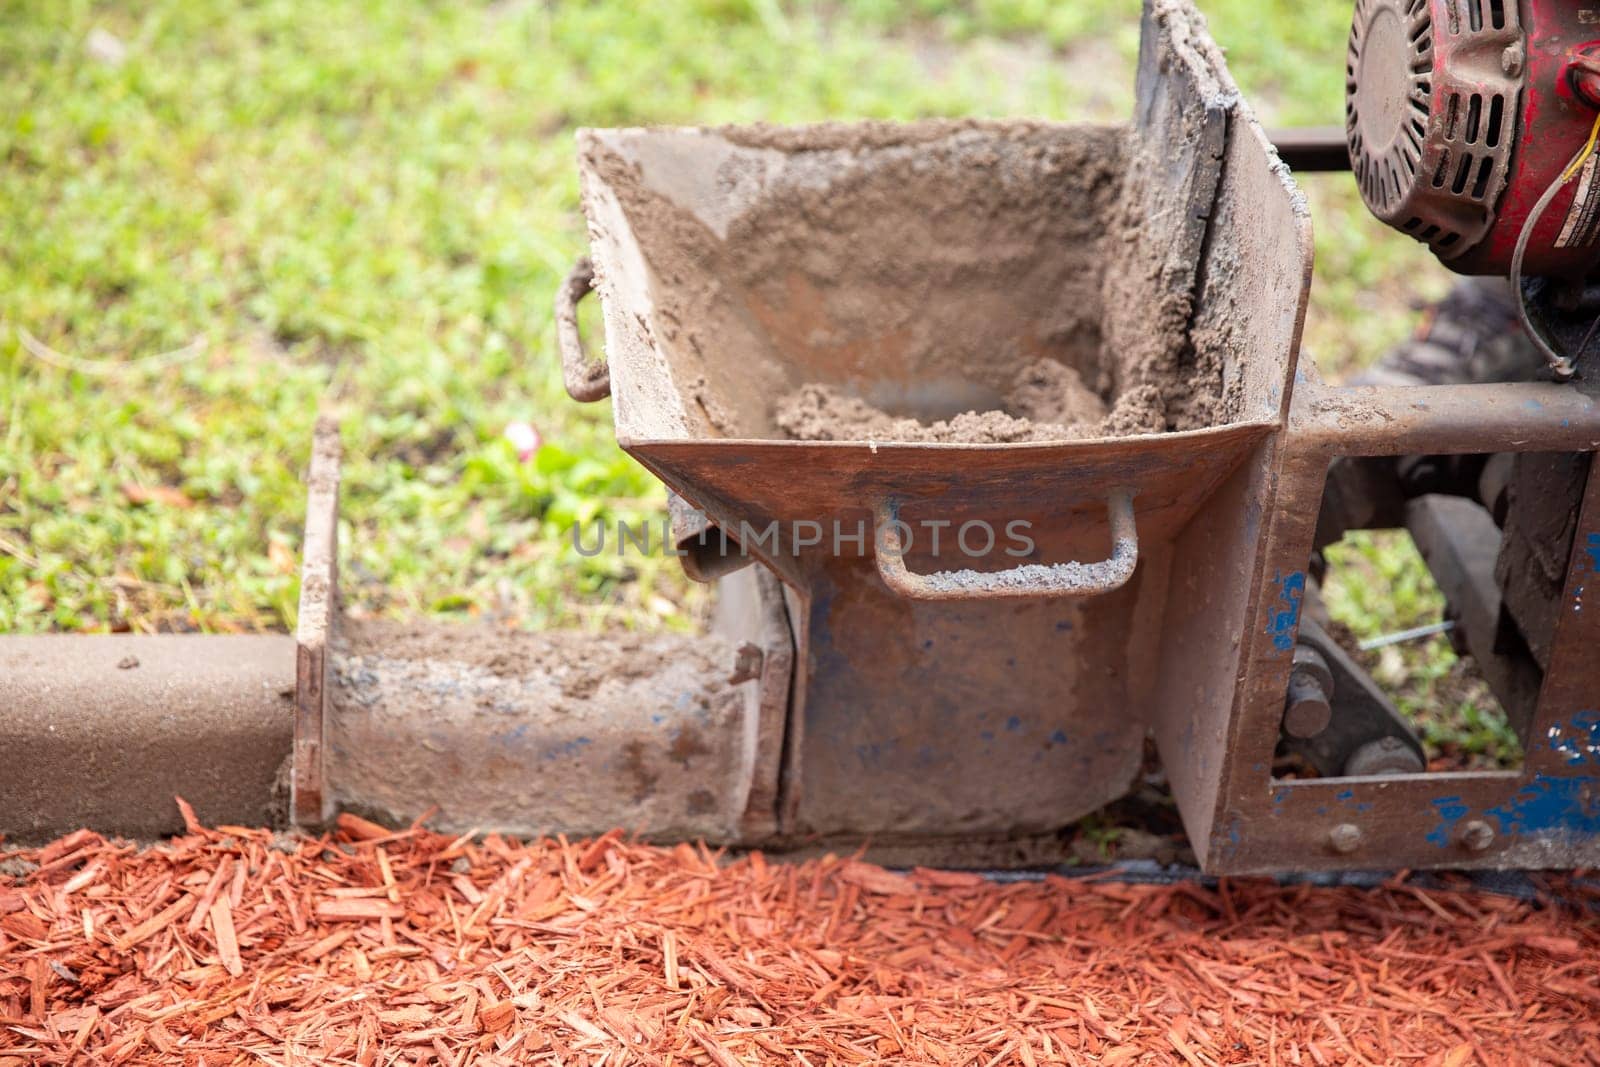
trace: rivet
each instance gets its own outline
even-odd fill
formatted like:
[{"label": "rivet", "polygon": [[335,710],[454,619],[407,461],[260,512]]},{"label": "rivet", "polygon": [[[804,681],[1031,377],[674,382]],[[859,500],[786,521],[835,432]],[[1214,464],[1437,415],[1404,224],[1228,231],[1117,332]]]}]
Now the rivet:
[{"label": "rivet", "polygon": [[1336,852],[1342,854],[1348,854],[1355,851],[1362,844],[1362,834],[1360,829],[1353,824],[1346,823],[1335,826],[1329,833],[1328,841],[1331,848]]},{"label": "rivet", "polygon": [[1489,848],[1495,838],[1494,830],[1485,822],[1481,820],[1470,820],[1462,825],[1457,838],[1462,846],[1472,852],[1481,852]]}]

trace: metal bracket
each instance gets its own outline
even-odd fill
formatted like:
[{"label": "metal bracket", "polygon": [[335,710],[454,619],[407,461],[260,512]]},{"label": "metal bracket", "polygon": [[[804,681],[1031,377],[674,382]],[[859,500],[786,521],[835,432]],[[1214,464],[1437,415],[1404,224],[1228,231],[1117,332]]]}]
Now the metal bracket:
[{"label": "metal bracket", "polygon": [[337,612],[337,520],[342,450],[336,420],[326,412],[317,418],[310,464],[297,627],[295,714],[291,777],[291,819],[300,826],[316,826],[325,823],[331,815],[331,793],[325,778],[325,751],[328,699],[329,645]]},{"label": "metal bracket", "polygon": [[1298,643],[1311,648],[1321,657],[1332,677],[1330,696],[1331,713],[1327,726],[1310,738],[1285,738],[1285,748],[1308,759],[1323,777],[1365,776],[1375,773],[1419,773],[1425,766],[1424,750],[1396,709],[1345,651],[1313,619],[1301,617]]},{"label": "metal bracket", "polygon": [[[1405,524],[1432,574],[1458,627],[1452,639],[1470,655],[1525,745],[1544,675],[1516,627],[1507,623],[1502,591],[1494,571],[1504,537],[1487,510],[1475,502],[1459,497],[1427,495],[1408,502]],[[1547,605],[1546,615],[1554,622],[1553,605]]]}]

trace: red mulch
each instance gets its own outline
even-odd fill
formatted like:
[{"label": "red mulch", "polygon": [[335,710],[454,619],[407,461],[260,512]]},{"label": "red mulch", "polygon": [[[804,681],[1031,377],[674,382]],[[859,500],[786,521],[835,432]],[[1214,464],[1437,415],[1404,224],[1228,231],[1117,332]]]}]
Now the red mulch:
[{"label": "red mulch", "polygon": [[313,841],[237,827],[204,828],[145,851],[85,831],[13,856],[40,865],[19,884],[0,876],[0,1063],[369,1064],[690,1064],[913,1062],[935,1064],[1149,1063],[1372,1064],[1600,1063],[1600,894],[1571,882],[1551,881],[1561,898],[1536,902],[1394,882],[1380,889],[1285,887],[1262,881],[1156,887],[1061,879],[997,885],[976,875],[920,870],[906,876],[834,856],[798,864],[630,843],[617,833],[589,842],[448,839],[419,829],[397,833],[346,816],[337,835]]}]

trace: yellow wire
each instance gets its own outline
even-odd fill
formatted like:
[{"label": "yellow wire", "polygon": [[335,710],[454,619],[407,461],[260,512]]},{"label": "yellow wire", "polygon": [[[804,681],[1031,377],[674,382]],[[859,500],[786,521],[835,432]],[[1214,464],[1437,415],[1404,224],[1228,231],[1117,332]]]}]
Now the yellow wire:
[{"label": "yellow wire", "polygon": [[1595,151],[1597,140],[1600,136],[1600,114],[1597,114],[1595,122],[1591,129],[1587,142],[1581,153],[1572,162],[1561,176],[1560,183],[1564,184],[1573,177]]}]

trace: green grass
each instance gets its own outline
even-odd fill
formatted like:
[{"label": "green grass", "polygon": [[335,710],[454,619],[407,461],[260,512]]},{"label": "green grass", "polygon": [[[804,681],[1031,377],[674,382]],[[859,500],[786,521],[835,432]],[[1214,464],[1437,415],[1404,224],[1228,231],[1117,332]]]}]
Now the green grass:
[{"label": "green grass", "polygon": [[[1429,756],[1451,767],[1497,767],[1517,765],[1522,754],[1518,739],[1486,684],[1454,652],[1447,637],[1442,635],[1384,647],[1358,656],[1374,680],[1416,726]],[[1330,573],[1321,591],[1330,614],[1361,641],[1441,621],[1446,604],[1409,536],[1402,531],[1365,531],[1350,534],[1325,551]]]},{"label": "green grass", "polygon": [[[0,599],[0,630],[278,630],[294,624],[303,471],[318,403],[336,407],[346,448],[342,578],[351,610],[373,614],[449,613],[539,625],[691,625],[704,602],[667,559],[583,560],[565,546],[572,518],[640,519],[661,512],[660,488],[612,444],[607,409],[573,405],[559,388],[549,306],[557,281],[584,244],[571,145],[576,126],[976,114],[1119,118],[1129,109],[1138,6],[1135,0],[998,0],[782,4],[775,0],[702,0],[670,4],[253,2],[175,0],[139,5],[0,0]],[[1320,285],[1307,340],[1331,374],[1358,364],[1409,328],[1408,302],[1442,287],[1425,253],[1367,219],[1346,176],[1315,181]],[[1347,5],[1217,0],[1204,5],[1242,83],[1272,122],[1338,122]],[[500,434],[510,420],[532,421],[548,443],[532,463],[520,462]],[[105,374],[60,369],[23,348],[22,330],[63,356],[104,365]],[[199,341],[202,354],[175,366],[122,365]],[[97,30],[125,45],[120,63],[98,58],[87,43]]]}]

